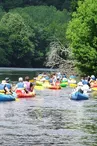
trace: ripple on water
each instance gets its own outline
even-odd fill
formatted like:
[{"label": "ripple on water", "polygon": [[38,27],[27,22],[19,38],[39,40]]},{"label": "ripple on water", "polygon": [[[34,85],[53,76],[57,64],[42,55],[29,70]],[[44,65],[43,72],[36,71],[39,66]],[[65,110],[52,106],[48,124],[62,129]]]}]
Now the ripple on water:
[{"label": "ripple on water", "polygon": [[47,89],[35,92],[37,93],[37,94],[35,98],[31,99],[22,99],[18,102],[2,103],[0,105],[0,145],[3,146],[57,146],[97,146],[97,114],[97,104],[96,100],[92,98],[90,100],[77,102],[69,99],[69,94],[71,93],[71,89],[69,88],[64,88],[64,89],[56,91],[57,90],[49,90]]}]

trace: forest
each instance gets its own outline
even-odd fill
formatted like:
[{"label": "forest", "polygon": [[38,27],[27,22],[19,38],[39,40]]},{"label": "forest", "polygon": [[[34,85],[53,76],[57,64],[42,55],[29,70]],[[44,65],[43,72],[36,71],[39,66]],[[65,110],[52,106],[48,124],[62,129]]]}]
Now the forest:
[{"label": "forest", "polygon": [[87,74],[92,73],[96,74],[97,73],[96,69],[97,47],[97,11],[96,7],[97,5],[96,0],[92,1],[92,0],[53,0],[1,0],[0,3],[0,52],[1,56],[0,67],[48,67],[57,68],[59,64],[58,65],[59,60],[73,61],[75,65],[79,71]]}]

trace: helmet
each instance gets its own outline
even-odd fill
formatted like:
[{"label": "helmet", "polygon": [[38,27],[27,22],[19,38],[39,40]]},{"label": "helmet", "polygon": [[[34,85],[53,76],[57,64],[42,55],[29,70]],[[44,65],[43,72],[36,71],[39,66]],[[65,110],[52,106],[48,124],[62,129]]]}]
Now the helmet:
[{"label": "helmet", "polygon": [[5,79],[7,83],[11,81],[10,80],[7,76]]},{"label": "helmet", "polygon": [[23,81],[23,78],[21,77],[20,76],[18,80],[21,82]]},{"label": "helmet", "polygon": [[94,80],[96,79],[94,75],[91,75],[91,79]]}]

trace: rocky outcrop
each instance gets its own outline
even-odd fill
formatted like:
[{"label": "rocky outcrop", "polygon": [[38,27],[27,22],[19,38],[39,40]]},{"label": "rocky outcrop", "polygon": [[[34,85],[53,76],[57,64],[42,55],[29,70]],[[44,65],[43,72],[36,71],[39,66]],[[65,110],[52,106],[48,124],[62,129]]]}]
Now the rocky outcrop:
[{"label": "rocky outcrop", "polygon": [[67,48],[63,46],[59,40],[56,41],[58,42],[54,42],[50,43],[50,50],[48,54],[47,55],[47,59],[45,63],[46,67],[57,68],[58,68],[58,72],[59,70],[61,73],[65,73],[68,77],[69,76],[72,74],[76,74],[75,69],[74,60],[72,58],[72,53],[70,48]]},{"label": "rocky outcrop", "polygon": [[75,70],[75,66],[73,61],[68,61],[70,60],[66,61],[68,60],[60,62],[58,70],[62,73],[65,73],[67,76],[68,77],[73,74],[76,75],[77,73]]}]

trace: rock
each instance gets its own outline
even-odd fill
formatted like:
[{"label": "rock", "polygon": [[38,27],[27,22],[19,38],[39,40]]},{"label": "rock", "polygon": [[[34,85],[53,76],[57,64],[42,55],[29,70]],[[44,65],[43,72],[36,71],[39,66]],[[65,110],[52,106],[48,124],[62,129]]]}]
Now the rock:
[{"label": "rock", "polygon": [[67,61],[67,60],[59,64],[58,71],[59,71],[63,74],[64,72],[67,76],[68,77],[73,74],[76,75],[77,75],[77,73],[75,67],[74,62],[70,61]]}]

